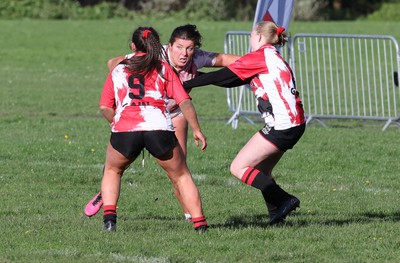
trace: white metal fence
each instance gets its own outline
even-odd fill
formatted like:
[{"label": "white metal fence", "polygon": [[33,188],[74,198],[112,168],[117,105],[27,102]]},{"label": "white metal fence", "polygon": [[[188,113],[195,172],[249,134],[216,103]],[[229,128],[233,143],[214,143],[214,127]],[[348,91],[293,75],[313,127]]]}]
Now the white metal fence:
[{"label": "white metal fence", "polygon": [[[398,85],[400,64],[400,53],[397,41],[391,36],[367,35],[321,34],[296,34],[288,43],[287,48],[283,50],[283,55],[289,62],[296,76],[297,86],[302,98],[307,118],[307,123],[314,119],[325,126],[323,120],[337,118],[368,119],[386,121],[383,131],[392,123],[399,125],[400,94]],[[253,124],[248,115],[259,115],[253,94],[246,86],[227,89],[227,98],[228,108],[233,114],[228,123],[232,123],[233,128],[237,127],[239,118],[242,117]],[[234,54],[243,55],[249,51],[249,40],[250,32],[238,31],[231,31],[226,33],[225,42],[225,52]]]},{"label": "white metal fence", "polygon": [[[255,123],[246,115],[256,114],[258,111],[255,102],[254,96],[250,90],[249,91],[247,85],[238,87],[227,89],[227,104],[229,109],[233,114],[230,118],[227,124],[232,123],[232,127],[236,130],[238,123],[240,115],[241,116],[251,123]],[[242,56],[250,51],[250,45],[249,41],[250,37],[250,32],[244,31],[233,31],[231,32],[227,32],[225,38],[224,49],[225,53],[240,55]]]}]

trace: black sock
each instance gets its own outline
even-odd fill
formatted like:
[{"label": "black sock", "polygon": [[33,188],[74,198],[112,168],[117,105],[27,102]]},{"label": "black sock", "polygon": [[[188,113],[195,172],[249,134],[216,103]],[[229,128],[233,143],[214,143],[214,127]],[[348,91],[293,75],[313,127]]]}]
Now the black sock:
[{"label": "black sock", "polygon": [[243,182],[262,191],[263,191],[270,185],[275,183],[272,177],[268,176],[262,172],[257,169],[252,167],[248,167],[241,179],[242,181]]},{"label": "black sock", "polygon": [[293,196],[288,193],[282,189],[279,185],[275,184],[270,184],[272,185],[267,186],[264,191],[262,191],[263,196],[265,201],[272,204],[276,206],[278,206],[283,202],[293,197]]},{"label": "black sock", "polygon": [[117,217],[116,210],[116,206],[114,205],[106,205],[108,206],[104,206],[104,210],[103,219],[104,222],[108,221],[112,221],[112,222],[116,223]]}]

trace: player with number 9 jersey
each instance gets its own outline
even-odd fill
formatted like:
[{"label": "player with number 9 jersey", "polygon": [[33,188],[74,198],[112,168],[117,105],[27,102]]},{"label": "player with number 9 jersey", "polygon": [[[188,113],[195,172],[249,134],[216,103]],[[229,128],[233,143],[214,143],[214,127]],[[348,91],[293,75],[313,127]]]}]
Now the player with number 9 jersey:
[{"label": "player with number 9 jersey", "polygon": [[[174,131],[169,113],[166,109],[166,102],[168,98],[172,98],[176,100],[178,104],[182,101],[191,98],[183,88],[180,80],[177,75],[167,63],[163,62],[162,75],[155,71],[145,76],[131,72],[122,64],[117,65],[110,73],[104,85],[100,101],[100,106],[115,107],[115,115],[111,124],[112,132],[150,131],[151,130],[163,130]],[[134,55],[137,56],[143,55],[139,53]]]}]

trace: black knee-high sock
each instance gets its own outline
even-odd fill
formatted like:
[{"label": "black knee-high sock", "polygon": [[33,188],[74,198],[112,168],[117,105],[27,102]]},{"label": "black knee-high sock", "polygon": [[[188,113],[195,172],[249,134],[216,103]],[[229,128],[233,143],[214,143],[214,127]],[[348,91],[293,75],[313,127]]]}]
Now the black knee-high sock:
[{"label": "black knee-high sock", "polygon": [[272,204],[276,206],[280,206],[283,202],[293,197],[293,196],[288,193],[282,189],[279,185],[275,184],[273,184],[266,187],[266,188],[262,193],[265,201]]},{"label": "black knee-high sock", "polygon": [[117,217],[116,209],[116,205],[105,205],[104,208],[103,220],[104,222],[108,221],[112,221],[112,222],[116,223]]},{"label": "black knee-high sock", "polygon": [[[261,191],[264,201],[266,205],[267,209],[268,212],[270,217],[272,217],[276,214],[278,207],[270,202],[268,195],[265,194],[265,192]],[[276,182],[274,178],[273,178],[271,174],[269,177],[270,177],[274,185]]]},{"label": "black knee-high sock", "polygon": [[245,183],[251,186],[261,190],[265,201],[274,205],[279,206],[283,202],[287,200],[292,197],[291,195],[286,192],[276,184],[275,180],[271,177],[267,175],[255,168],[249,167],[245,172],[241,180]]},{"label": "black knee-high sock", "polygon": [[257,169],[252,167],[248,167],[241,179],[242,181],[243,182],[262,191],[263,191],[270,185],[275,183],[272,177],[270,177],[265,174]]}]

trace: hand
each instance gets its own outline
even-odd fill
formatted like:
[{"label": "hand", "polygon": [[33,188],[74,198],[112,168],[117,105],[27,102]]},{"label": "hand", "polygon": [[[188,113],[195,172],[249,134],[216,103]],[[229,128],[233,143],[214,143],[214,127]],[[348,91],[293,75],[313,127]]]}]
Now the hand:
[{"label": "hand", "polygon": [[203,133],[199,130],[200,131],[194,131],[193,134],[193,138],[194,136],[195,143],[198,148],[199,144],[199,141],[201,141],[202,147],[201,145],[201,150],[203,151],[205,150],[207,146],[207,142],[206,138]]}]

